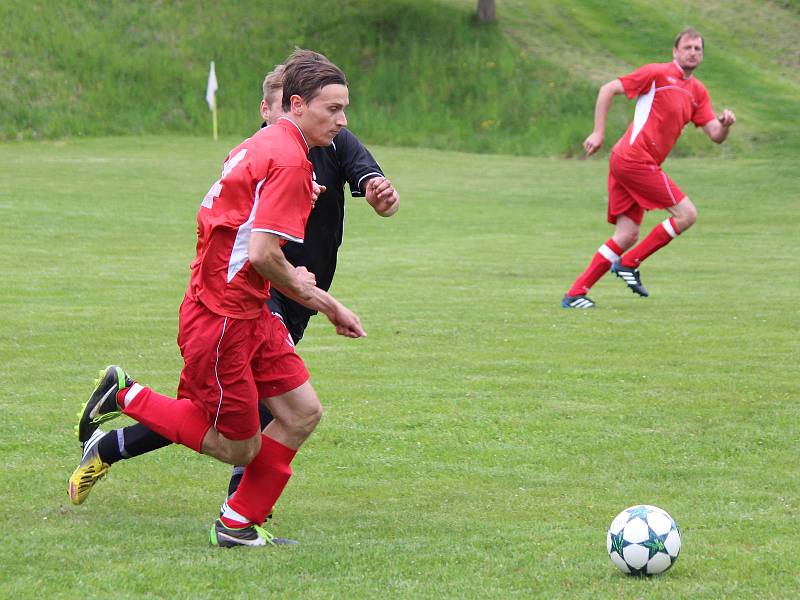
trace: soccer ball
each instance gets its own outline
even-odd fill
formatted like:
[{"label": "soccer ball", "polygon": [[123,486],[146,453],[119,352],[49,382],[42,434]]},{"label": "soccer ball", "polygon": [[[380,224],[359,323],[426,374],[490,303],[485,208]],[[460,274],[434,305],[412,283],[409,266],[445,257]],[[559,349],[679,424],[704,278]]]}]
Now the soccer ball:
[{"label": "soccer ball", "polygon": [[612,562],[624,573],[634,575],[652,575],[662,573],[668,570],[678,558],[681,546],[680,532],[677,525],[667,512],[657,507],[649,505],[637,505],[626,509],[617,515],[611,524],[607,534],[607,549]]}]

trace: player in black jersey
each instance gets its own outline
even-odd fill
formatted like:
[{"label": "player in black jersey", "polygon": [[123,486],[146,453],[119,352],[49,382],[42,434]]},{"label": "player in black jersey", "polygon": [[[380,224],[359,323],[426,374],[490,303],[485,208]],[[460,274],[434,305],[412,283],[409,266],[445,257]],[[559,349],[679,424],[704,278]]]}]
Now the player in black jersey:
[{"label": "player in black jersey", "polygon": [[[345,210],[344,185],[348,184],[353,197],[365,196],[367,201],[379,215],[386,217],[393,215],[399,209],[399,195],[386,178],[377,162],[353,133],[344,128],[334,137],[332,146],[312,148],[308,155],[314,168],[316,182],[326,188],[319,196],[307,221],[304,244],[289,242],[283,248],[285,257],[295,266],[304,266],[315,275],[318,287],[327,291],[331,285],[336,267],[338,249],[342,242]],[[276,290],[268,302],[271,309],[281,315],[295,343],[300,341],[310,318],[316,313],[291,300]],[[276,121],[282,114],[282,83],[283,65],[278,65],[264,80],[261,113],[265,126]]]},{"label": "player in black jersey", "polygon": [[[330,288],[336,268],[338,250],[342,242],[344,225],[344,186],[348,183],[352,196],[365,198],[379,216],[390,217],[399,210],[399,195],[370,153],[352,132],[342,128],[334,138],[331,146],[311,149],[309,156],[321,192],[308,219],[303,244],[288,242],[283,249],[286,259],[295,266],[304,266],[316,276],[316,286],[326,291]],[[105,433],[98,429],[84,444],[82,459],[70,478],[76,493],[69,493],[73,504],[81,504],[88,496],[94,484],[106,474],[110,465],[170,445],[170,441],[141,424],[137,424]],[[316,313],[295,302],[273,288],[268,303],[270,310],[282,318],[294,343],[300,341],[311,317]],[[282,115],[282,86],[283,65],[279,65],[266,76],[263,85],[263,98],[260,108],[265,127]],[[229,486],[229,496],[238,486],[244,467],[234,467]],[[90,470],[87,458],[97,453],[105,468]],[[272,417],[261,402],[259,408],[262,430]]]}]

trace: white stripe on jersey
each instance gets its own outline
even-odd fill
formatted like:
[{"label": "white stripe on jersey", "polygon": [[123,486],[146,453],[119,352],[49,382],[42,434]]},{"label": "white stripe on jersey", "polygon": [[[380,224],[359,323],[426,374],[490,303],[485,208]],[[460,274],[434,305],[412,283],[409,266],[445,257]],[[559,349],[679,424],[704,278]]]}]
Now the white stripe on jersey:
[{"label": "white stripe on jersey", "polygon": [[262,228],[257,228],[252,231],[263,232],[273,234],[279,237],[293,242],[300,243],[304,243],[304,239],[295,237],[280,231]]},{"label": "white stripe on jersey", "polygon": [[361,184],[364,179],[371,176],[378,177],[384,177],[384,175],[378,172],[371,172],[366,174],[359,179],[357,183],[357,187],[360,189]]},{"label": "white stripe on jersey", "polygon": [[248,253],[248,249],[252,226],[259,201],[260,189],[267,179],[262,179],[257,185],[255,190],[253,207],[247,221],[239,227],[232,250],[228,265],[227,278],[227,282],[230,282],[243,267],[249,257]]},{"label": "white stripe on jersey", "polygon": [[630,141],[630,145],[633,145],[634,141],[645,125],[649,116],[655,94],[656,88],[655,80],[653,81],[650,90],[647,94],[639,96],[636,105]]}]

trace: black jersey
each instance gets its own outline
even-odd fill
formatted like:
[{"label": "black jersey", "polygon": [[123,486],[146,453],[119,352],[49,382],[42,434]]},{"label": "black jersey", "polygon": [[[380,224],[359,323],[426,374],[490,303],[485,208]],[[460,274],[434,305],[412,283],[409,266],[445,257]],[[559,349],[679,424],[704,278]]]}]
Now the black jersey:
[{"label": "black jersey", "polygon": [[[353,133],[343,128],[334,138],[330,146],[312,148],[308,156],[312,163],[317,183],[326,187],[326,191],[319,196],[306,224],[304,243],[287,242],[283,248],[284,255],[292,265],[305,267],[315,275],[317,286],[326,291],[330,288],[336,268],[338,249],[342,243],[345,211],[344,184],[348,183],[352,197],[364,196],[362,190],[370,178],[383,176],[383,172],[373,157]],[[295,342],[300,340],[311,316],[317,313],[286,297],[273,287],[269,303],[271,310],[281,314]]]}]

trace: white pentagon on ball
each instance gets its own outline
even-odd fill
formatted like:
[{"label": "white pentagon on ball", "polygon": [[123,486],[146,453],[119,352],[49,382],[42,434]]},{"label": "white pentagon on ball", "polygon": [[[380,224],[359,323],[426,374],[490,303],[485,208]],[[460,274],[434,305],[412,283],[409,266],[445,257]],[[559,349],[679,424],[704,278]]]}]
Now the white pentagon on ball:
[{"label": "white pentagon on ball", "polygon": [[681,547],[680,531],[676,523],[666,511],[651,505],[637,505],[625,509],[614,518],[607,533],[607,551],[612,561],[623,573],[635,575],[653,575],[665,572],[674,564],[678,557]]}]

